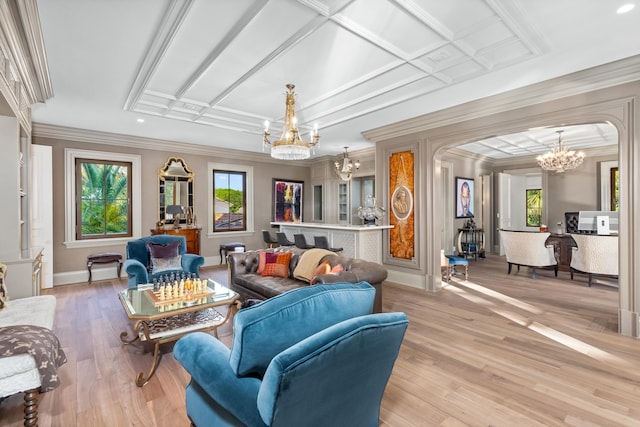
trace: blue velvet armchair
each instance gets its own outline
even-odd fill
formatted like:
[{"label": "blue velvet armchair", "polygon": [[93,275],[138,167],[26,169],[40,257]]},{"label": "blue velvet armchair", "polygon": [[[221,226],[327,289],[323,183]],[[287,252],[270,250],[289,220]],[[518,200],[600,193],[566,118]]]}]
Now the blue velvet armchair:
[{"label": "blue velvet armchair", "polygon": [[290,291],[239,311],[235,317],[233,342],[231,350],[209,334],[193,333],[181,338],[174,347],[174,355],[192,377],[186,391],[187,414],[195,426],[378,426],[381,400],[409,321],[404,313],[385,313],[371,314],[375,291],[368,283],[355,284],[316,285]]},{"label": "blue velvet armchair", "polygon": [[[134,240],[127,242],[126,251],[126,260],[124,264],[124,268],[128,276],[128,288],[134,288],[139,284],[151,283],[153,279],[165,274],[178,273],[195,273],[199,278],[199,269],[204,263],[204,259],[201,255],[190,254],[186,253],[186,240],[184,236],[162,235],[153,235]],[[151,257],[147,243],[151,243],[157,246],[168,246],[176,242],[180,242],[178,249],[180,257],[180,264],[172,268],[153,273]]]}]

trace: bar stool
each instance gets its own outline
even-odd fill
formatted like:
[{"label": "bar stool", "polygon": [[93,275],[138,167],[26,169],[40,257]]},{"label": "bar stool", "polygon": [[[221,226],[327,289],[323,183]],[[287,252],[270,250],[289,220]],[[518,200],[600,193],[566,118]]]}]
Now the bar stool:
[{"label": "bar stool", "polygon": [[294,234],[294,236],[295,246],[301,249],[312,249],[316,247],[307,243],[304,235],[302,234]]},{"label": "bar stool", "polygon": [[282,246],[293,246],[296,244],[293,242],[289,241],[284,232],[277,232],[276,235],[278,243]]},{"label": "bar stool", "polygon": [[329,247],[328,240],[326,236],[314,236],[314,242],[316,247],[334,252],[339,252],[344,251],[342,247],[337,248],[333,248]]},{"label": "bar stool", "polygon": [[267,230],[262,230],[263,236],[264,241],[268,248],[270,248],[277,247],[279,244],[277,240],[273,238],[269,231]]}]

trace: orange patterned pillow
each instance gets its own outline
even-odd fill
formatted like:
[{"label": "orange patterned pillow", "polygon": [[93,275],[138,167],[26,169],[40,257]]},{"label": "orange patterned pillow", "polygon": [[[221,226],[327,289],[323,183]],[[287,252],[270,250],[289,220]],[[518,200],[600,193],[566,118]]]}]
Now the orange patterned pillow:
[{"label": "orange patterned pillow", "polygon": [[265,266],[261,273],[262,276],[267,276],[288,277],[289,273],[289,266],[292,254],[288,252],[284,252],[280,253],[265,253]]},{"label": "orange patterned pillow", "polygon": [[282,264],[274,263],[267,263],[261,274],[263,276],[270,276],[281,277],[285,278],[288,277],[288,268]]}]

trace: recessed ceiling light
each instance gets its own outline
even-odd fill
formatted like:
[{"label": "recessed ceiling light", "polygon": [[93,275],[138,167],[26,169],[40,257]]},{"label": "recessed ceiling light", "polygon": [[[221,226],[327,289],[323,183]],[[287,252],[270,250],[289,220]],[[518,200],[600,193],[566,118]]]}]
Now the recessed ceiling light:
[{"label": "recessed ceiling light", "polygon": [[138,118],[137,121],[139,123],[144,123],[144,119],[142,118]]},{"label": "recessed ceiling light", "polygon": [[632,10],[635,6],[634,4],[625,4],[617,9],[617,13],[619,14],[623,14],[628,12]]}]

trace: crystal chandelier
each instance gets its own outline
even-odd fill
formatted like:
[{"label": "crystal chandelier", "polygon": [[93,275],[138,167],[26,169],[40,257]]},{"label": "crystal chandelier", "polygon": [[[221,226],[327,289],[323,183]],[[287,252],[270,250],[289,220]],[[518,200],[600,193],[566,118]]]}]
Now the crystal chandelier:
[{"label": "crystal chandelier", "polygon": [[317,145],[319,140],[319,135],[317,126],[310,133],[310,139],[308,142],[301,139],[297,125],[297,120],[294,109],[295,103],[294,84],[287,84],[286,105],[281,137],[276,141],[270,141],[269,122],[265,121],[265,127],[263,139],[263,144],[271,146],[271,157],[283,160],[300,160],[309,158],[311,155],[311,149]]},{"label": "crystal chandelier", "polygon": [[336,161],[334,162],[336,173],[341,180],[346,181],[351,180],[354,169],[358,170],[360,166],[360,161],[353,162],[349,159],[347,151],[348,147],[344,147],[345,150],[343,156],[342,161]]},{"label": "crystal chandelier", "polygon": [[574,168],[582,164],[585,156],[583,152],[577,152],[573,150],[569,150],[562,145],[561,135],[563,131],[556,131],[558,134],[558,141],[557,146],[550,151],[536,158],[539,165],[542,169],[561,173]]}]

